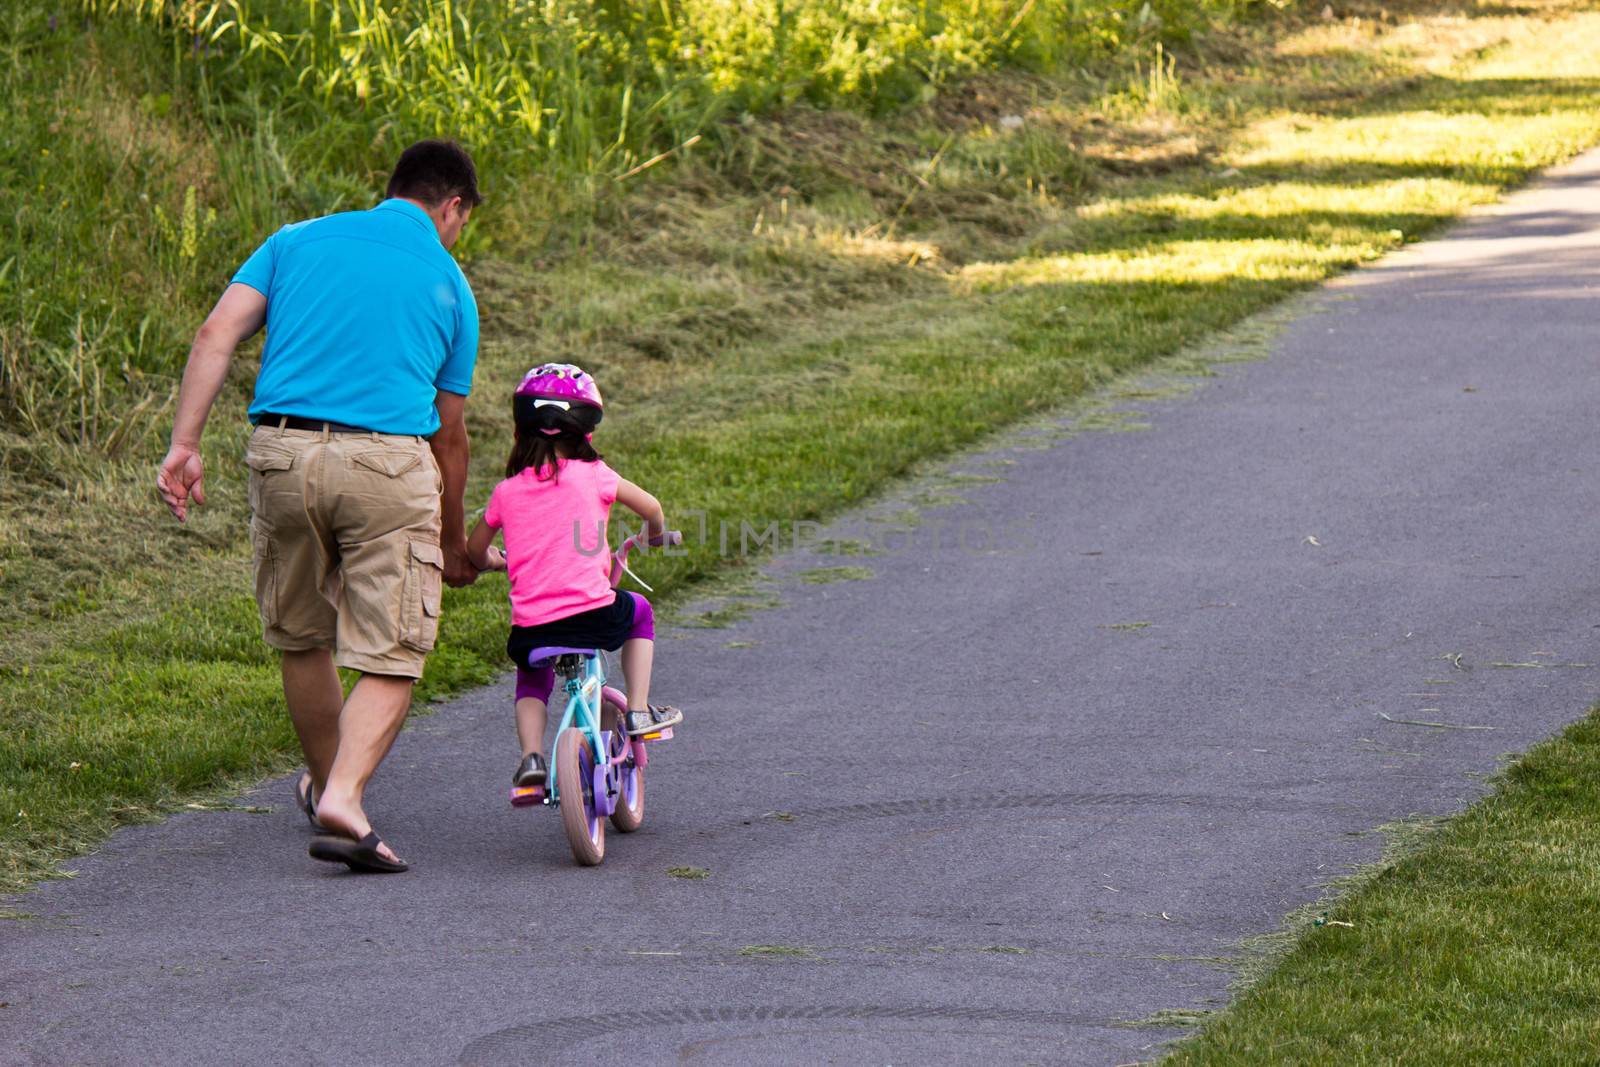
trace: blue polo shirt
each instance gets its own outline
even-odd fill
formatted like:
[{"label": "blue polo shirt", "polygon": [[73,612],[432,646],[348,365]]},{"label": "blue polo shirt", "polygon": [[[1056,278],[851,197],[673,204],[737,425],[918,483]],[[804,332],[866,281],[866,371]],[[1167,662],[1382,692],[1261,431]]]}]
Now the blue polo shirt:
[{"label": "blue polo shirt", "polygon": [[479,326],[476,302],[466,278],[440,240],[434,223],[420,207],[392,198],[367,211],[348,212],[288,225],[269,237],[231,279],[261,292],[267,300],[265,345],[249,414],[254,423],[265,412],[343,423],[386,433],[431,436],[439,427],[435,391],[469,395],[477,353]]}]

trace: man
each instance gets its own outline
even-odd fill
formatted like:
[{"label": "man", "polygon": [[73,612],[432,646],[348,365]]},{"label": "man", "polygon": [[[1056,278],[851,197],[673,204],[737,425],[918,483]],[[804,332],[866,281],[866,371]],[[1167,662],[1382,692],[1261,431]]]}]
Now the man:
[{"label": "man", "polygon": [[[183,377],[170,448],[156,479],[162,497],[180,523],[204,498],[200,436],[237,346],[265,325],[267,334],[249,417],[256,427],[247,450],[255,588],[267,643],[282,652],[283,693],[309,768],[296,787],[303,810],[319,830],[310,854],[357,870],[399,872],[408,867],[373,831],[363,807],[364,788],[402,727],[425,657],[436,637],[442,581],[462,587],[478,577],[467,555],[462,509],[469,448],[462,416],[476,361],[479,326],[474,294],[449,252],[480,199],[474,165],[465,150],[452,142],[422,141],[404,150],[379,206],[285,226],[265,242],[239,270],[196,336]],[[361,673],[346,700],[335,665]]]}]

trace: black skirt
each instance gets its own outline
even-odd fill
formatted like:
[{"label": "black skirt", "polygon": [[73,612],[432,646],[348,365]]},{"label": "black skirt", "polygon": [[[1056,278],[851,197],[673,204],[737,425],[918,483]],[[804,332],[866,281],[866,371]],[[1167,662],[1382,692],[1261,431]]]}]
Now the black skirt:
[{"label": "black skirt", "polygon": [[636,604],[634,596],[619,591],[611,604],[533,626],[513,626],[507,644],[507,654],[518,667],[528,667],[528,654],[534,649],[542,647],[566,647],[615,651],[625,642],[633,626]]}]

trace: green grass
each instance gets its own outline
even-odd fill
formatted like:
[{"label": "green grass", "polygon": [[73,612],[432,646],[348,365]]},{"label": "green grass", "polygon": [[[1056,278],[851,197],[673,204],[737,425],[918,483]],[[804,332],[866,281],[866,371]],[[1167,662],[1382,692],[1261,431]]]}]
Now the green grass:
[{"label": "green grass", "polygon": [[[482,503],[506,444],[503,385],[534,360],[575,357],[603,379],[614,412],[596,443],[623,472],[655,491],[691,532],[690,508],[705,512],[709,536],[681,557],[650,556],[641,570],[671,604],[736,568],[740,528],[818,520],[870,499],[903,474],[1214,335],[1334,272],[1373,258],[1600,139],[1600,17],[1556,2],[1457,18],[1416,3],[1413,18],[1292,22],[1214,33],[1159,61],[1111,62],[1065,78],[985,74],[925,104],[878,117],[797,106],[729,127],[706,154],[617,198],[577,247],[481,243],[468,267],[485,313],[485,344],[469,423],[477,449],[469,507]],[[263,206],[224,202],[218,185],[229,150],[285,174],[290,206],[321,210],[356,194],[303,158],[275,156],[265,119],[248,151],[229,144],[182,86],[162,82],[170,60],[153,31],[118,25],[87,37],[12,36],[11,99],[6,166],[71,156],[57,196],[24,199],[8,247],[55,255],[63,278],[38,320],[87,323],[83,346],[58,341],[27,317],[56,278],[40,260],[0,284],[0,341],[12,403],[35,403],[36,429],[6,419],[0,453],[0,882],[19,887],[114,829],[293,764],[295,747],[248,592],[241,416],[249,353],[207,434],[211,503],[183,530],[161,516],[149,487],[173,358],[215,287],[248,248],[235,217]],[[421,695],[444,695],[499,671],[505,619],[503,578],[451,593]],[[52,394],[59,364],[92,385],[95,367],[115,366],[98,410],[85,392]],[[145,301],[163,302],[140,350],[126,328],[95,332]],[[515,230],[526,202],[487,206],[473,227]],[[701,621],[723,625],[761,601],[733,596]],[[67,209],[78,195],[118,224],[103,232]],[[191,224],[184,222],[187,185],[200,189]]]},{"label": "green grass", "polygon": [[875,572],[868,568],[851,566],[809,568],[802,571],[797,575],[802,582],[809,584],[830,584],[843,581],[869,580],[875,576]]},{"label": "green grass", "polygon": [[779,960],[813,962],[826,962],[824,958],[809,946],[795,946],[776,944],[762,944],[741,947],[737,953],[738,957],[765,960]]},{"label": "green grass", "polygon": [[703,880],[709,878],[711,873],[708,869],[692,866],[674,866],[666,869],[666,873],[673,878],[688,880]]},{"label": "green grass", "polygon": [[[1264,976],[1162,1063],[1177,1067],[1217,1064],[1338,1064],[1594,1063],[1600,1040],[1600,941],[1593,919],[1600,907],[1600,792],[1600,714],[1593,714],[1526,754],[1499,777],[1492,794],[1452,820],[1418,831],[1333,903],[1306,910],[1292,925],[1293,946]],[[1311,913],[1322,913],[1330,920],[1317,925]]]}]

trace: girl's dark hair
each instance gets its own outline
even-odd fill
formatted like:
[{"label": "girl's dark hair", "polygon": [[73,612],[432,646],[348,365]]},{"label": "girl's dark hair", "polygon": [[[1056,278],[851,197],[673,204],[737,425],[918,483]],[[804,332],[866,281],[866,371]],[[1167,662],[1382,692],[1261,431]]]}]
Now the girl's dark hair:
[{"label": "girl's dark hair", "polygon": [[520,421],[516,422],[516,438],[506,466],[506,477],[513,477],[531,467],[540,480],[559,480],[559,459],[564,454],[568,458],[589,463],[602,459],[588,438],[591,429],[565,411],[554,420],[558,434],[547,434],[531,423]]}]

